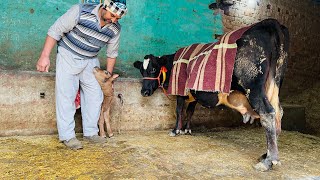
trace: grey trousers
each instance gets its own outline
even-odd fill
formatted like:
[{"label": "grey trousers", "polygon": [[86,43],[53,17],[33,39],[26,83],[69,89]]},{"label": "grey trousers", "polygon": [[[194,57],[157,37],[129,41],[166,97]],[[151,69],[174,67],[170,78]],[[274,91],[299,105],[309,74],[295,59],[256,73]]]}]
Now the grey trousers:
[{"label": "grey trousers", "polygon": [[101,89],[93,74],[93,68],[96,66],[101,67],[98,58],[89,59],[85,59],[75,55],[68,51],[64,48],[59,46],[56,63],[56,82],[55,86],[56,100],[56,111],[57,125],[60,141],[67,140],[75,137],[75,122],[74,117],[76,110],[74,101],[80,85],[81,108],[83,131],[84,136],[98,135],[98,121],[100,113],[102,101],[103,101],[103,94]]}]

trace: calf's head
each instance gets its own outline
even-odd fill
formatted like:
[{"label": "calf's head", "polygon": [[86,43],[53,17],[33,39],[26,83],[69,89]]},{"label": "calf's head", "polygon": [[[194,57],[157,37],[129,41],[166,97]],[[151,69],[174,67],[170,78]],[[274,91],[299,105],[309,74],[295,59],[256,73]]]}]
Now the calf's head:
[{"label": "calf's head", "polygon": [[134,67],[140,70],[140,72],[143,77],[143,79],[141,93],[142,96],[151,96],[155,90],[159,87],[159,83],[157,79],[157,78],[159,75],[161,67],[162,63],[161,65],[160,58],[155,56],[151,54],[150,55],[146,55],[143,62],[139,61],[134,62]]},{"label": "calf's head", "polygon": [[114,74],[112,75],[107,71],[103,70],[98,67],[94,67],[93,71],[94,75],[98,82],[101,87],[102,91],[103,91],[104,95],[111,95],[113,92],[113,81],[119,76],[118,74]]}]

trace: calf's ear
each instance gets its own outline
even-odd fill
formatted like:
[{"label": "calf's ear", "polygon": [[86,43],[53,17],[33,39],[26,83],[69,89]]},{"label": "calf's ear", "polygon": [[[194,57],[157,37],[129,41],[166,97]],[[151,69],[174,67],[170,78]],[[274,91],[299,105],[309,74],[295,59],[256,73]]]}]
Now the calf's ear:
[{"label": "calf's ear", "polygon": [[135,61],[133,65],[134,65],[135,68],[140,69],[142,65],[142,62],[140,61]]},{"label": "calf's ear", "polygon": [[119,76],[119,74],[113,74],[112,77],[114,79],[118,78]]}]

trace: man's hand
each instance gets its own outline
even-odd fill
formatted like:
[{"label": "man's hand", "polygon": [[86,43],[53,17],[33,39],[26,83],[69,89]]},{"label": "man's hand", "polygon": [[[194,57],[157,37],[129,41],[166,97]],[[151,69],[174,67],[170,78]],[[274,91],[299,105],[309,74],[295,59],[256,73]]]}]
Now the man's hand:
[{"label": "man's hand", "polygon": [[50,65],[50,61],[49,57],[43,57],[41,56],[38,61],[36,67],[37,67],[37,71],[42,72],[48,72],[49,70]]},{"label": "man's hand", "polygon": [[57,41],[53,38],[49,36],[47,36],[46,39],[43,49],[43,50],[39,59],[36,66],[37,67],[37,71],[42,72],[48,72],[49,70],[50,64],[50,60],[49,58],[51,51],[56,44]]}]

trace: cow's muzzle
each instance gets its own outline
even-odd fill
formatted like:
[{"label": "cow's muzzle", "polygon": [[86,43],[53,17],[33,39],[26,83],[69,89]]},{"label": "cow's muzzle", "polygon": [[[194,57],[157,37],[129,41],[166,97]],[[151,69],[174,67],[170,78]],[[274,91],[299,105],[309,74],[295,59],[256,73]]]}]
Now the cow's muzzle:
[{"label": "cow's muzzle", "polygon": [[150,96],[151,96],[151,91],[149,90],[141,90],[141,95],[145,97]]}]

